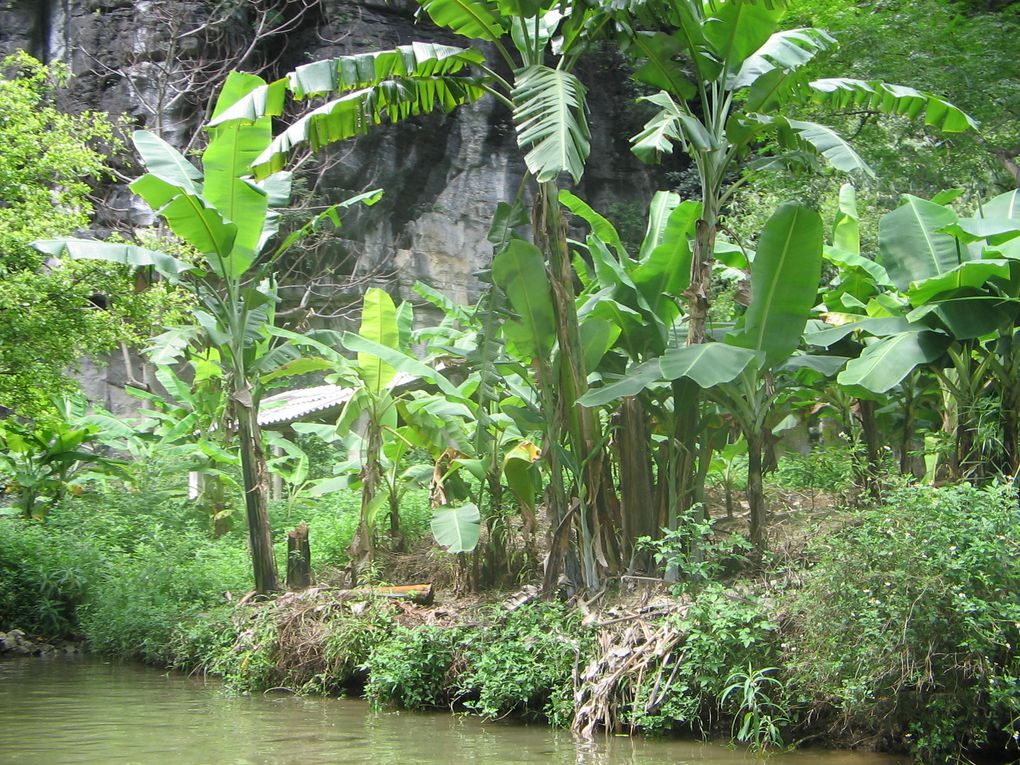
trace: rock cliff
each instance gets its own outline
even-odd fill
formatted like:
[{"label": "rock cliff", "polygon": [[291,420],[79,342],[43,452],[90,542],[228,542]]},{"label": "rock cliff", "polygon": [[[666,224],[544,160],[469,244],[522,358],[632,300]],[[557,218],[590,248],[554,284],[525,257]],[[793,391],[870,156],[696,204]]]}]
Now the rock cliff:
[{"label": "rock cliff", "polygon": [[[193,148],[201,142],[200,126],[215,85],[231,67],[276,76],[304,62],[422,40],[463,44],[443,31],[414,20],[414,4],[401,0],[284,0],[249,2],[224,0],[12,0],[0,9],[0,53],[21,47],[45,60],[64,60],[75,75],[64,104],[71,110],[98,109],[125,118],[133,126],[154,129],[180,148]],[[393,283],[406,298],[415,279],[427,279],[459,301],[473,300],[480,288],[472,273],[486,265],[492,252],[484,237],[496,202],[513,198],[524,172],[507,110],[490,98],[450,115],[432,115],[402,125],[383,127],[374,134],[324,153],[314,164],[326,170],[311,180],[313,204],[325,204],[373,186],[385,189],[385,200],[344,230],[344,238],[321,241],[304,273],[317,269],[350,271],[374,281]],[[579,193],[601,209],[623,210],[648,199],[658,180],[627,152],[626,139],[639,124],[621,65],[613,51],[591,57],[579,74],[589,87],[593,151]],[[100,225],[146,225],[150,214],[121,186],[107,190],[107,207],[100,215]]]},{"label": "rock cliff", "polygon": [[[63,105],[69,110],[96,109],[124,119],[130,127],[153,129],[181,149],[198,149],[202,143],[201,126],[212,96],[228,70],[238,68],[274,77],[308,61],[422,40],[464,44],[449,34],[414,19],[414,3],[401,0],[22,0],[0,2],[0,54],[21,47],[45,61],[65,61],[74,75]],[[376,186],[385,190],[384,200],[346,225],[341,233],[317,240],[294,271],[289,299],[296,301],[314,274],[333,273],[340,276],[310,301],[323,315],[343,312],[369,283],[387,285],[406,299],[415,280],[426,280],[456,300],[466,302],[475,299],[481,286],[472,274],[487,265],[492,251],[485,237],[496,202],[513,198],[524,172],[508,110],[489,98],[449,115],[436,114],[379,130],[312,158],[303,185],[307,205],[324,205]],[[603,55],[591,55],[578,74],[588,87],[593,146],[585,177],[577,192],[598,208],[637,224],[638,214],[662,180],[631,157],[626,140],[638,130],[642,119],[616,51],[607,49]],[[147,225],[152,213],[121,184],[106,188],[96,224],[101,229]],[[129,178],[136,170],[127,163],[121,169]]]}]

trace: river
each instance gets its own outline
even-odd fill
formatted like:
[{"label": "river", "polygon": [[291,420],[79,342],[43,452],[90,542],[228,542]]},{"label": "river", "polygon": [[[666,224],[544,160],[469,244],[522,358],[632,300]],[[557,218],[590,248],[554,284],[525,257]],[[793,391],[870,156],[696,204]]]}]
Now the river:
[{"label": "river", "polygon": [[[659,763],[733,765],[762,762],[759,758],[716,744],[615,736],[601,737],[592,743],[579,744],[568,733],[537,725],[488,722],[448,713],[375,712],[360,700],[293,696],[281,693],[249,696],[228,696],[219,683],[145,667],[90,658],[46,659],[0,660],[0,763],[14,765],[310,765],[328,763],[390,765],[493,763],[600,765],[650,765]],[[769,757],[770,765],[905,765],[906,760],[871,754],[807,751]]]}]

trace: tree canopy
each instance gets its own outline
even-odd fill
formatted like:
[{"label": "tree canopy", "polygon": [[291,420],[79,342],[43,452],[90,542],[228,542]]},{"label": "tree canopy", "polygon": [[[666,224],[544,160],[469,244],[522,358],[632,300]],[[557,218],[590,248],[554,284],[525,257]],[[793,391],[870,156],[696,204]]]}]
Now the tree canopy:
[{"label": "tree canopy", "polygon": [[105,114],[90,112],[74,115],[62,112],[53,101],[69,74],[60,66],[48,67],[21,52],[3,60],[0,81],[0,404],[24,416],[36,416],[49,410],[52,397],[74,391],[78,385],[67,373],[85,356],[97,357],[110,351],[121,341],[140,341],[150,335],[155,309],[167,301],[165,287],[135,293],[135,279],[124,269],[106,264],[62,262],[46,257],[28,245],[32,240],[68,234],[89,226],[93,211],[92,183],[108,176],[107,154],[120,148],[114,125]]}]

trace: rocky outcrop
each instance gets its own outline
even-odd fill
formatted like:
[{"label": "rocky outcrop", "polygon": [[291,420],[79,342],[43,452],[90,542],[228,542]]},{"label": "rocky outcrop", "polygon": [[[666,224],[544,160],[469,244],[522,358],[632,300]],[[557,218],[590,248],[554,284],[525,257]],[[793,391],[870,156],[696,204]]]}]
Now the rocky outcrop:
[{"label": "rocky outcrop", "polygon": [[[0,54],[21,46],[42,59],[64,61],[75,75],[63,105],[70,110],[97,109],[125,119],[129,126],[155,130],[180,148],[195,150],[202,144],[201,126],[211,97],[229,69],[240,68],[274,77],[308,61],[424,40],[463,44],[458,38],[414,19],[415,3],[405,0],[279,0],[255,3],[222,3],[209,0],[10,0],[0,6]],[[376,186],[386,192],[380,204],[349,217],[341,233],[323,236],[301,254],[304,260],[294,264],[285,298],[296,302],[316,273],[338,275],[312,302],[324,314],[335,314],[356,303],[367,285],[385,286],[405,298],[413,298],[412,283],[423,279],[461,303],[474,300],[482,287],[474,273],[487,266],[492,254],[486,235],[496,203],[514,198],[525,172],[507,108],[488,98],[452,114],[435,114],[401,124],[382,126],[367,137],[325,150],[305,166],[312,170],[301,184],[307,205],[323,206]],[[612,48],[590,57],[578,74],[589,90],[592,153],[578,193],[601,211],[621,214],[636,226],[651,192],[665,185],[657,172],[639,164],[628,150],[627,139],[638,131],[645,114],[637,108],[618,54]],[[96,223],[100,237],[111,230],[151,224],[152,213],[121,184],[106,188]],[[136,170],[126,156],[118,169],[129,178]],[[258,7],[277,8],[276,17],[260,17]]]},{"label": "rocky outcrop", "polygon": [[27,638],[23,631],[15,629],[5,633],[0,631],[0,657],[25,657],[29,656],[46,657],[75,655],[81,653],[81,644],[69,641],[59,641],[54,644],[41,639],[33,641]]},{"label": "rocky outcrop", "polygon": [[[99,109],[124,118],[133,126],[157,130],[174,145],[193,148],[201,142],[200,128],[210,96],[229,68],[243,68],[274,76],[310,60],[390,47],[419,39],[459,44],[457,38],[414,19],[414,4],[403,0],[278,0],[274,3],[230,4],[184,0],[13,0],[0,9],[0,52],[22,47],[42,58],[64,60],[76,76],[65,98],[69,109]],[[472,274],[487,264],[492,251],[485,237],[496,202],[513,198],[524,172],[508,111],[490,98],[450,115],[431,115],[402,125],[382,127],[374,134],[323,153],[312,199],[315,204],[327,204],[371,187],[383,188],[387,197],[345,229],[344,238],[321,241],[299,274],[317,270],[352,271],[379,283],[393,284],[406,298],[415,279],[426,279],[460,301],[473,300],[480,286]],[[640,123],[617,54],[608,48],[603,56],[593,56],[579,74],[589,87],[593,144],[587,174],[578,192],[602,210],[645,201],[661,183],[630,155],[625,142]],[[99,223],[107,227],[150,223],[151,214],[120,185],[109,189]],[[265,21],[255,9],[262,4],[279,9],[285,31],[277,35],[253,30]]]}]

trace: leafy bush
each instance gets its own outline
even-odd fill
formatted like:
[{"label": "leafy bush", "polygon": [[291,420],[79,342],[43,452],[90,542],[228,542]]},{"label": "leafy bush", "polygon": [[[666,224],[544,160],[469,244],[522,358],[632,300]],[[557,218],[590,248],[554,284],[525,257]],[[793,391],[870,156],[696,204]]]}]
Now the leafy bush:
[{"label": "leafy bush", "polygon": [[324,665],[321,671],[305,684],[305,690],[315,690],[321,692],[335,691],[364,683],[364,667],[373,649],[394,630],[392,603],[383,600],[356,603],[335,610],[325,627],[326,635],[323,653]]},{"label": "leafy bush", "polygon": [[77,610],[86,601],[102,567],[99,555],[89,539],[43,527],[39,523],[12,518],[0,518],[0,630],[18,628],[30,634],[43,635],[50,638],[71,637],[77,633]]},{"label": "leafy bush", "polygon": [[[198,665],[223,679],[230,691],[244,693],[256,692],[282,685],[279,668],[279,651],[280,645],[278,625],[270,608],[254,605],[229,610],[221,620],[196,620],[192,622],[192,630],[198,643],[208,646],[210,650],[202,656]],[[184,632],[179,631],[178,636],[183,638]]]},{"label": "leafy bush", "polygon": [[1016,535],[1020,520],[1015,491],[1002,485],[981,489],[963,485],[944,488],[901,488],[889,497],[887,506],[868,512],[830,539],[818,541],[814,551],[820,560],[808,574],[803,591],[791,599],[792,621],[787,666],[807,697],[826,700],[839,714],[829,721],[832,730],[868,731],[880,746],[910,749],[926,762],[947,761],[963,751],[990,745],[1000,748],[1020,733],[1020,659],[1015,648],[1020,642],[1020,540]]},{"label": "leafy bush", "polygon": [[214,541],[198,534],[185,534],[154,527],[146,540],[139,541],[132,553],[118,557],[115,566],[110,566],[88,601],[78,610],[82,629],[91,647],[101,652],[167,664],[174,663],[173,647],[176,631],[205,611],[224,602],[224,592],[244,593],[249,588],[250,566],[245,550],[226,541]]},{"label": "leafy bush", "polygon": [[368,673],[369,679],[364,694],[375,706],[390,704],[401,708],[418,709],[443,706],[451,702],[450,689],[455,688],[454,668],[464,634],[462,629],[425,626],[414,629],[399,627],[384,641],[373,648],[364,668]]},{"label": "leafy bush", "polygon": [[591,635],[586,633],[580,623],[580,614],[556,603],[533,603],[522,606],[469,639],[466,646],[467,670],[460,676],[460,690],[463,695],[473,697],[465,703],[468,708],[486,717],[498,718],[514,712],[529,716],[541,715],[553,726],[568,726],[573,718],[573,672],[576,662],[583,661],[590,648]]},{"label": "leafy bush", "polygon": [[[226,603],[192,615],[187,621],[175,625],[168,651],[173,668],[189,672],[210,673],[227,677],[232,670],[237,675],[240,662],[233,650],[238,641],[237,606]],[[228,687],[232,683],[228,677]]]},{"label": "leafy bush", "polygon": [[676,569],[679,583],[674,588],[678,593],[712,580],[745,561],[744,554],[754,548],[744,536],[734,533],[720,539],[715,538],[715,522],[709,518],[700,518],[693,507],[678,523],[675,530],[663,529],[661,539],[653,540],[649,537],[640,537],[637,541],[638,549],[646,549],[652,552],[656,563],[668,569]]},{"label": "leafy bush", "polygon": [[844,444],[813,448],[809,454],[804,455],[794,452],[789,452],[782,455],[777,468],[770,476],[770,482],[783,489],[815,491],[823,490],[837,496],[848,494],[854,486],[855,480],[854,464],[855,452],[851,446]]},{"label": "leafy bush", "polygon": [[[684,616],[673,617],[676,629],[685,635],[682,644],[672,652],[672,665],[663,668],[666,676],[672,675],[674,679],[663,688],[655,688],[656,673],[651,673],[635,695],[634,703],[625,716],[628,722],[654,733],[661,733],[677,727],[707,735],[715,726],[715,711],[729,694],[728,689],[736,676],[752,667],[771,667],[775,665],[778,651],[777,626],[770,617],[767,605],[758,599],[725,590],[721,585],[713,583],[697,594]],[[722,705],[732,716],[742,712],[741,700],[733,697],[730,704]],[[656,702],[650,703],[653,691],[657,692]]]}]

